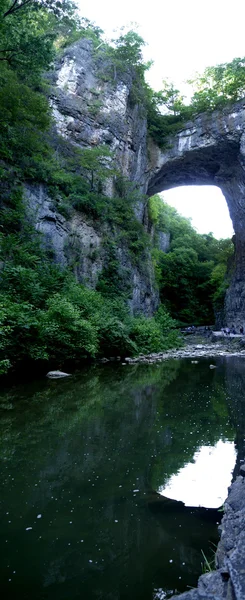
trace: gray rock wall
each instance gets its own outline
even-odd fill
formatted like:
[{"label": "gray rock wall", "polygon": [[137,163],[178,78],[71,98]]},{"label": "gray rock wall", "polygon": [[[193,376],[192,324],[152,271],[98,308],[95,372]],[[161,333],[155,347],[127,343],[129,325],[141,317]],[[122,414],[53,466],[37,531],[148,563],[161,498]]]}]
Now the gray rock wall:
[{"label": "gray rock wall", "polygon": [[[61,58],[56,62],[53,72],[48,75],[50,86],[50,101],[55,123],[53,141],[55,145],[57,133],[70,143],[82,148],[91,148],[105,143],[115,156],[118,168],[122,175],[136,185],[141,191],[145,191],[145,173],[147,166],[147,123],[141,107],[131,103],[130,96],[133,80],[133,72],[125,72],[123,77],[114,77],[108,60],[103,52],[95,53],[91,41],[83,39],[65,50]],[[38,184],[34,186],[26,186],[25,194],[29,212],[36,227],[43,235],[43,243],[51,252],[56,263],[71,267],[78,281],[95,289],[100,274],[106,263],[106,255],[103,245],[104,235],[116,235],[108,230],[108,226],[95,223],[85,215],[77,212],[70,218],[66,218],[57,211],[57,207],[49,196],[44,186]],[[158,292],[154,279],[154,272],[150,252],[146,253],[145,264],[140,267],[134,264],[125,243],[118,242],[116,251],[118,259],[123,270],[127,271],[131,294],[128,301],[131,312],[135,314],[142,312],[146,315],[151,316],[159,304]],[[146,219],[145,202],[139,202],[135,208],[136,217],[142,222]],[[104,190],[110,197],[113,193],[113,180],[106,182]]]},{"label": "gray rock wall", "polygon": [[[233,273],[231,285],[226,296],[223,324],[236,327],[245,326],[245,104],[243,100],[234,105],[213,113],[200,115],[194,121],[187,124],[183,130],[168,139],[165,152],[151,142],[149,146],[148,193],[150,195],[175,187],[185,185],[215,185],[219,187],[225,196],[235,232],[235,268]],[[212,230],[212,214],[210,214],[210,230]]]},{"label": "gray rock wall", "polygon": [[129,72],[114,79],[110,64],[103,51],[99,55],[94,52],[91,41],[83,39],[65,50],[63,55],[56,64],[51,79],[52,86],[51,103],[58,133],[81,147],[91,147],[105,143],[115,154],[121,173],[130,180],[139,184],[144,191],[145,188],[145,178],[144,174],[147,168],[147,124],[145,115],[139,105],[132,104],[130,97],[133,80],[133,73]]},{"label": "gray rock wall", "polygon": [[[110,233],[106,226],[96,226],[87,221],[85,216],[76,212],[69,220],[59,213],[55,205],[42,184],[37,185],[25,185],[25,197],[27,205],[27,211],[29,218],[35,225],[36,230],[42,234],[42,242],[51,255],[55,263],[65,267],[69,266],[73,271],[77,281],[92,288],[96,287],[100,273],[106,264],[106,254],[103,244],[103,235]],[[133,263],[127,247],[117,243],[116,253],[121,267],[127,273],[128,281],[131,291],[128,302],[131,314],[143,313],[147,316],[151,316],[158,306],[158,292],[154,279],[154,271],[150,255],[146,257],[144,265],[140,267]]]}]

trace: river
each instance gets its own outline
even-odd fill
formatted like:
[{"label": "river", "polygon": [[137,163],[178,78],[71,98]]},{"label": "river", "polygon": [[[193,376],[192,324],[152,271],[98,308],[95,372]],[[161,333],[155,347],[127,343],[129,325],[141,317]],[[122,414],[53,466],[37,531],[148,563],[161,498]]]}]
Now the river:
[{"label": "river", "polygon": [[20,382],[0,391],[1,506],[1,588],[4,599],[37,600],[154,600],[167,598],[176,591],[181,592],[196,584],[205,562],[204,554],[210,562],[218,541],[217,524],[222,516],[222,506],[237,458],[237,466],[244,449],[244,418],[243,414],[244,358],[215,358],[215,369],[210,369],[210,360],[204,358],[194,365],[190,360],[169,360],[159,365],[122,365],[118,363],[89,367],[67,379]]}]

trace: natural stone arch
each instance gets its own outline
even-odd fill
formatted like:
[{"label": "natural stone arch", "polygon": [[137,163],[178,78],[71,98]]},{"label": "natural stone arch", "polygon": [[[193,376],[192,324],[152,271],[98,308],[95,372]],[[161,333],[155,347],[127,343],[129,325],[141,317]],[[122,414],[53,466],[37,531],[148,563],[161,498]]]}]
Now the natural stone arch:
[{"label": "natural stone arch", "polygon": [[[149,162],[147,192],[149,196],[175,187],[187,185],[214,185],[220,188],[226,200],[233,225],[235,234],[235,267],[230,287],[226,294],[225,307],[225,321],[227,325],[245,326],[245,105],[243,100],[235,105],[220,112],[217,111],[209,115],[205,114],[199,116],[178,133],[168,139],[166,145],[166,150],[162,150],[152,143],[149,144]],[[210,215],[210,224],[212,221],[212,215]]]},{"label": "natural stone arch", "polygon": [[[51,103],[56,123],[57,132],[66,139],[82,148],[102,144],[107,144],[115,156],[119,170],[124,177],[134,183],[139,190],[149,195],[182,185],[215,185],[221,188],[227,202],[235,233],[236,242],[236,266],[232,282],[226,297],[226,324],[238,326],[239,322],[245,327],[245,140],[245,102],[241,101],[221,111],[199,116],[180,131],[168,139],[164,151],[147,138],[147,121],[141,105],[132,103],[133,72],[127,71],[126,76],[107,83],[101,80],[103,69],[103,58],[94,54],[92,42],[83,38],[65,50],[56,63],[55,69],[49,75],[51,82]],[[132,312],[140,310],[149,315],[154,312],[158,299],[152,269],[149,261],[149,270],[145,269],[144,282],[141,273],[136,273],[131,264],[133,293]],[[135,208],[137,218],[142,222],[148,223],[144,201]],[[97,115],[93,114],[94,91],[97,87],[100,94],[101,107]],[[113,181],[110,192],[105,192],[113,194]],[[42,217],[42,225],[46,221]]]}]

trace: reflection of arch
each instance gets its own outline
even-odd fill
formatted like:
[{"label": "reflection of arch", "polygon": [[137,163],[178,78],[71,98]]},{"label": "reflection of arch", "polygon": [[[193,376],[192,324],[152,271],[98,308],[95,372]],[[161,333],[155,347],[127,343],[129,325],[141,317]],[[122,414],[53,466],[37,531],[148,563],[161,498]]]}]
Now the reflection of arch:
[{"label": "reflection of arch", "polygon": [[[168,139],[165,150],[161,150],[152,143],[149,144],[149,175],[147,191],[149,196],[181,185],[214,185],[220,188],[226,199],[235,232],[236,262],[234,276],[226,298],[226,323],[231,326],[232,324],[245,326],[245,112],[242,100],[241,101],[235,105],[220,112],[215,112],[209,115],[205,114],[199,116],[184,129]],[[210,229],[212,229],[212,215],[210,215]]]}]

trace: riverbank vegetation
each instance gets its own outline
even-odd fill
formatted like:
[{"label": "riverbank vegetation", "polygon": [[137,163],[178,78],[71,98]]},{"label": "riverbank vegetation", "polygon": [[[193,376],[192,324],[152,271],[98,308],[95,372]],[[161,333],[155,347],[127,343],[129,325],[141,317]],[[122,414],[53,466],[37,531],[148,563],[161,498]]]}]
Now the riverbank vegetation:
[{"label": "riverbank vegetation", "polygon": [[[150,236],[136,218],[134,208],[142,198],[136,189],[122,179],[106,145],[84,150],[70,145],[62,138],[57,138],[58,150],[53,146],[51,132],[52,119],[48,98],[48,83],[42,74],[50,69],[55,58],[64,47],[86,36],[92,41],[94,54],[104,56],[106,65],[103,76],[112,83],[129,71],[134,74],[130,100],[134,105],[139,102],[148,120],[148,132],[160,144],[188,116],[179,92],[166,86],[161,93],[154,93],[145,82],[144,75],[150,64],[144,62],[142,52],[144,42],[138,34],[132,31],[121,35],[110,44],[105,42],[101,30],[79,16],[73,1],[66,0],[2,0],[0,10],[0,168],[1,190],[0,225],[1,275],[0,316],[1,328],[0,349],[1,355],[0,364],[1,374],[28,361],[42,362],[46,361],[60,367],[70,360],[78,363],[81,359],[159,351],[178,344],[178,336],[174,329],[175,323],[169,312],[180,321],[211,320],[211,304],[213,299],[221,297],[219,291],[223,284],[227,256],[230,251],[228,242],[218,249],[218,243],[211,237],[198,236],[188,223],[164,208],[160,210],[158,201],[150,209],[156,228],[171,232],[171,251],[165,255],[156,246],[153,254],[163,303],[155,317],[147,319],[140,315],[134,318],[130,314],[127,302],[130,294],[126,273],[122,272],[115,251],[116,240],[120,239],[127,246],[132,263],[143,269],[146,254],[150,247]],[[108,226],[113,235],[103,241],[108,257],[101,274],[95,291],[76,283],[72,268],[64,269],[54,264],[52,253],[43,247],[42,240],[27,215],[23,194],[24,184],[38,182],[44,184],[58,211],[68,219],[77,210],[93,220]],[[242,64],[236,63],[239,85],[232,86],[228,74],[226,96],[232,99],[243,92]],[[103,186],[107,179],[115,178],[115,196],[109,199],[103,192]],[[204,93],[202,87],[202,110],[206,108]],[[208,303],[203,303],[203,294],[208,294]],[[217,87],[216,102],[222,91]],[[163,115],[161,111],[164,105],[167,112]],[[176,281],[173,273],[179,273]]]},{"label": "riverbank vegetation", "polygon": [[5,232],[1,234],[1,283],[0,306],[1,336],[1,372],[6,372],[11,367],[27,361],[48,361],[56,365],[63,365],[69,361],[78,362],[87,358],[133,354],[144,352],[158,351],[178,344],[177,331],[172,331],[175,323],[162,306],[154,318],[147,319],[140,315],[134,318],[130,315],[126,302],[127,296],[116,284],[117,273],[111,274],[112,282],[99,291],[89,289],[77,283],[72,272],[53,264],[52,259],[42,245],[42,237],[27,220],[24,212],[21,187],[11,197],[10,206],[2,211],[1,217]]}]

